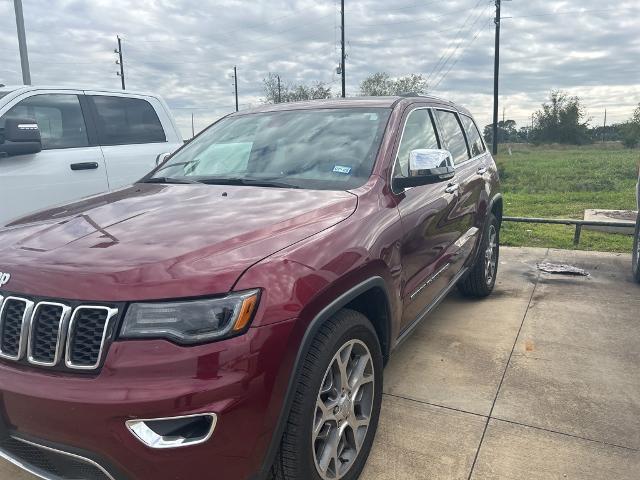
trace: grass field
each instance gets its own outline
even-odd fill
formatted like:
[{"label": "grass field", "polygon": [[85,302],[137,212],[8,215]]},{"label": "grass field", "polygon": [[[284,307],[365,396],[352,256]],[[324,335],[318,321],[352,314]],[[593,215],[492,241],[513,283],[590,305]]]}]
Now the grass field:
[{"label": "grass field", "polygon": [[[508,154],[506,146],[501,150],[497,160],[501,176],[505,203],[504,214],[508,216],[565,218],[582,219],[586,208],[610,209],[635,209],[635,187],[637,180],[637,166],[640,162],[640,150],[629,150],[613,144],[578,147],[511,145],[512,155]],[[632,236],[594,232],[583,229],[579,247],[573,245],[574,226],[524,224],[504,222],[501,240],[502,245],[531,246],[621,252],[630,252],[632,248]]]}]

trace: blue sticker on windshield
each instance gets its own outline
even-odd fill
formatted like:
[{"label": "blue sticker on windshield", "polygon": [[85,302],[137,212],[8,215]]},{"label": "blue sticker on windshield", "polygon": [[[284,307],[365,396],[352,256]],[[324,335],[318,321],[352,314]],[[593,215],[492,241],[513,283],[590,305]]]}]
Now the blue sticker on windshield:
[{"label": "blue sticker on windshield", "polygon": [[336,165],[335,167],[334,165],[333,172],[335,173],[350,174],[351,170],[351,167],[343,166]]}]

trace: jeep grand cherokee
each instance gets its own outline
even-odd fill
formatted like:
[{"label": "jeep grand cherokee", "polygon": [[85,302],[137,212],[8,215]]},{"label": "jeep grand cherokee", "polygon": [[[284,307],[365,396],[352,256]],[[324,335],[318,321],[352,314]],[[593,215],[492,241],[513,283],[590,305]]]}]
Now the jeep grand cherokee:
[{"label": "jeep grand cherokee", "polygon": [[133,186],[20,218],[0,230],[1,309],[0,314],[0,456],[44,478],[184,480],[212,478],[357,479],[374,441],[381,404],[383,366],[395,348],[456,285],[466,295],[483,298],[493,290],[497,272],[502,205],[496,167],[468,110],[433,97],[383,97],[281,104],[233,114],[215,123]]}]

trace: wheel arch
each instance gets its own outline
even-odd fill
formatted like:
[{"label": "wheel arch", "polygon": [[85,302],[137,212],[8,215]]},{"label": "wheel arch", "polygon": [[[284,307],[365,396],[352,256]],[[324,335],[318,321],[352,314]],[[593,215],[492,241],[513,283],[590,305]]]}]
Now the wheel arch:
[{"label": "wheel arch", "polygon": [[[315,336],[325,322],[340,310],[347,308],[357,311],[366,316],[373,325],[379,338],[385,363],[389,356],[392,332],[391,323],[391,305],[387,286],[383,278],[379,276],[372,276],[341,294],[316,314],[307,327],[297,352],[279,416],[270,442],[259,473],[250,480],[267,479],[278,451],[293,401],[299,376],[299,368],[309,350]],[[375,313],[376,307],[384,307],[383,312],[379,312],[372,318],[368,315]]]},{"label": "wheel arch", "polygon": [[489,204],[489,212],[493,213],[497,218],[499,223],[502,224],[503,212],[503,198],[501,193],[496,193],[492,198]]}]

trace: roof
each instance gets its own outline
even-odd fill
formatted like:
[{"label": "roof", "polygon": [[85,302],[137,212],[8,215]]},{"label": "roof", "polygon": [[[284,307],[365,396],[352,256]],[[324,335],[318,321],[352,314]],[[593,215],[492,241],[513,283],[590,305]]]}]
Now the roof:
[{"label": "roof", "polygon": [[414,96],[380,96],[372,97],[362,96],[342,98],[336,98],[315,100],[274,104],[267,104],[254,108],[243,110],[232,115],[243,115],[257,113],[293,110],[343,108],[392,108],[401,103],[407,103],[424,102],[450,106],[466,113],[466,109],[462,108],[447,100],[435,96],[427,95]]},{"label": "roof", "polygon": [[112,89],[88,86],[89,85],[8,85],[0,87],[0,92],[25,92],[35,90],[69,90],[92,91],[104,93],[122,94],[129,95],[136,95],[156,97],[159,95],[147,92],[140,92],[118,89]]}]

